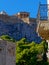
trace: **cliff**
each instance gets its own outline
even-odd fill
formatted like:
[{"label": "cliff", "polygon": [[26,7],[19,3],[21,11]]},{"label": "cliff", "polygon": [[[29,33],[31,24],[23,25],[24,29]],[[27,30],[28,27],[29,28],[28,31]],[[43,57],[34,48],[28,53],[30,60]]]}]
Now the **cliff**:
[{"label": "cliff", "polygon": [[12,16],[10,16],[6,14],[0,14],[0,36],[3,35],[8,35],[12,37],[17,40],[19,40],[24,37],[27,38],[28,41],[34,41],[38,43],[42,41],[41,40],[37,33],[36,32],[37,24],[36,19],[32,18],[29,17],[28,12],[26,15],[26,12],[22,12],[21,15],[20,13],[18,17],[18,14],[16,14]]}]

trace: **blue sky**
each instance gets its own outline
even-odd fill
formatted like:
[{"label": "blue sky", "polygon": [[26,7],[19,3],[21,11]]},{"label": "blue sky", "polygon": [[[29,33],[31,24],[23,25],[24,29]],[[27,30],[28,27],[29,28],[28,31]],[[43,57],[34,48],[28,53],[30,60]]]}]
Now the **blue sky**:
[{"label": "blue sky", "polygon": [[30,17],[31,17],[35,18],[37,15],[38,8],[39,4],[39,2],[44,3],[46,3],[46,0],[1,0],[0,3],[0,11],[4,10],[6,12],[10,15],[12,15],[22,11],[30,12]]}]

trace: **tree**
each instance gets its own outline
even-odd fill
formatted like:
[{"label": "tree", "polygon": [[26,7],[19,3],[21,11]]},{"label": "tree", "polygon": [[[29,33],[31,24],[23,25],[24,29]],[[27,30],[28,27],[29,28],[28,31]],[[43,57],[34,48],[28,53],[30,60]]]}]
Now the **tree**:
[{"label": "tree", "polygon": [[[37,64],[37,60],[40,58],[36,56],[38,55],[40,55],[44,54],[45,51],[43,51],[47,49],[46,42],[47,41],[43,41],[39,44],[38,44],[34,42],[28,43],[25,38],[23,39],[19,40],[21,41],[16,42],[17,46],[16,51],[16,64],[19,65],[36,65]],[[25,41],[24,42],[24,40],[25,40]]]}]

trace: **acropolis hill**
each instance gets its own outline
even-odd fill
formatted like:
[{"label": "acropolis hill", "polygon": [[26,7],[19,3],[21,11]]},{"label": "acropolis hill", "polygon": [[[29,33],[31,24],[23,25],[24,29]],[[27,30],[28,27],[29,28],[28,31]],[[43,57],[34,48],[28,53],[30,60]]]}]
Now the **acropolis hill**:
[{"label": "acropolis hill", "polygon": [[0,14],[0,36],[3,35],[8,35],[12,37],[17,40],[19,40],[24,37],[27,38],[28,41],[34,41],[39,43],[41,40],[40,36],[38,36],[37,31],[36,33],[37,29],[37,21],[36,20],[38,19],[34,18],[30,18],[30,14],[27,12],[21,12],[17,14],[10,16],[7,14],[5,13],[7,12],[2,11]]}]

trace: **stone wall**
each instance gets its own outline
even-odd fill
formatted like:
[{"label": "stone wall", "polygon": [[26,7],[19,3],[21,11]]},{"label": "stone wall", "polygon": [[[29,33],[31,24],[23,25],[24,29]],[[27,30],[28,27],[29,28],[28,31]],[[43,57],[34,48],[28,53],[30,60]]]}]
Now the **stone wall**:
[{"label": "stone wall", "polygon": [[47,40],[49,40],[49,21],[40,21],[39,29],[38,32],[41,37]]},{"label": "stone wall", "polygon": [[15,65],[16,63],[16,61],[15,56],[16,58],[15,50],[16,46],[15,48],[15,43],[6,41],[4,40],[0,40],[0,65]]},{"label": "stone wall", "polygon": [[39,42],[37,43],[41,42],[41,40],[37,33],[36,32],[37,24],[36,19],[30,18],[27,17],[22,19],[23,18],[19,18],[15,16],[10,16],[4,15],[0,15],[0,36],[3,35],[8,35],[16,39],[16,40],[20,40],[21,38],[26,37],[28,39],[26,40],[32,41]]}]

